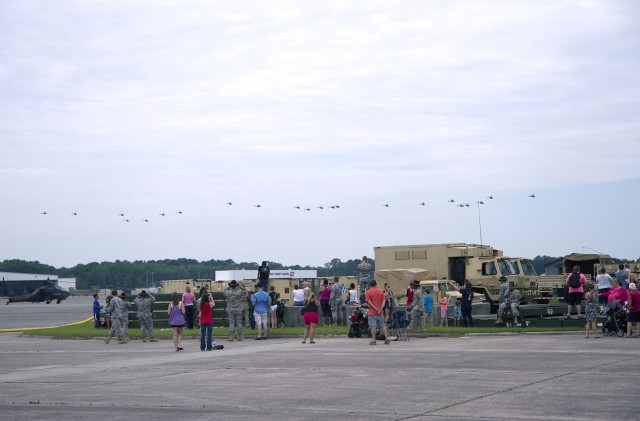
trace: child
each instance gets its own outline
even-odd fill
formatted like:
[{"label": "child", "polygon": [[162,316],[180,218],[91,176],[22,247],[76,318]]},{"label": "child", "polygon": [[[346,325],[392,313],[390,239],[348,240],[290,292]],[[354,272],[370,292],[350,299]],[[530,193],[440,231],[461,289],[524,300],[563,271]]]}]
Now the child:
[{"label": "child", "polygon": [[357,310],[355,309],[353,310],[352,311],[351,318],[350,318],[352,323],[355,323],[357,320]]},{"label": "child", "polygon": [[443,292],[441,298],[439,302],[440,303],[441,317],[441,327],[448,327],[447,311],[448,299],[447,295]]},{"label": "child", "polygon": [[596,321],[597,315],[597,307],[598,303],[596,295],[591,291],[587,291],[584,297],[586,305],[585,308],[586,325],[585,328],[585,338],[589,338],[590,327],[593,329],[594,337],[599,338],[600,337],[597,332],[597,325]]},{"label": "child", "polygon": [[459,299],[458,299],[455,304],[454,311],[454,319],[455,327],[460,327],[460,323],[462,318],[461,307],[461,303]]}]

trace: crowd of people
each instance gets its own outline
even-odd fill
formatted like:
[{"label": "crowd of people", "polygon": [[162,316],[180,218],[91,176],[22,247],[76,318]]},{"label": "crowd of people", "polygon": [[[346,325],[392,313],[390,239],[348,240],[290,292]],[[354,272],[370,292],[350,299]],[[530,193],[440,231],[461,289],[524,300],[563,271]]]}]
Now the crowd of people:
[{"label": "crowd of people", "polygon": [[[387,326],[394,310],[398,305],[396,295],[389,284],[385,283],[382,289],[378,288],[376,280],[371,277],[371,265],[365,255],[358,266],[360,291],[353,282],[348,288],[336,276],[331,282],[326,278],[319,287],[318,295],[310,289],[308,282],[303,282],[300,288],[295,285],[292,294],[294,307],[300,307],[305,326],[303,343],[314,343],[315,329],[322,319],[324,325],[346,325],[345,306],[367,306],[368,326],[372,333],[371,345],[377,344],[376,332],[387,345],[389,341]],[[635,337],[640,337],[640,293],[628,268],[621,264],[613,278],[602,268],[596,278],[593,290],[589,290],[587,280],[577,264],[565,280],[567,288],[567,318],[571,318],[574,307],[580,319],[584,300],[586,325],[585,337],[589,339],[591,331],[598,338],[596,319],[608,305],[618,305],[628,313],[626,336],[631,337],[634,323],[636,328]],[[257,329],[256,340],[268,340],[270,329],[277,328],[278,295],[272,286],[268,288],[270,271],[266,261],[258,268],[258,280],[253,291],[248,292],[241,282],[232,280],[223,292],[229,324],[229,341],[243,341],[243,328]],[[182,351],[182,333],[184,328],[193,329],[197,321],[200,328],[200,349],[205,352],[223,347],[214,343],[212,335],[214,301],[210,292],[201,287],[197,298],[188,285],[182,294],[174,293],[167,309],[174,347],[178,351]],[[418,280],[411,282],[406,294],[407,302],[406,306],[410,330],[425,335],[427,326],[433,326],[434,307],[438,305],[440,312],[440,326],[448,326],[449,296],[444,293],[434,299],[429,289],[423,290]],[[104,308],[106,325],[110,331],[104,340],[107,345],[116,334],[120,345],[128,342],[128,313],[130,304],[125,294],[113,290],[104,307],[100,304],[98,294],[94,294],[93,311],[96,327],[101,325],[101,315]],[[474,295],[470,282],[461,285],[451,281],[451,287],[461,293],[452,310],[454,326],[473,327],[472,306]],[[518,322],[521,297],[514,283],[501,276],[496,324],[502,324],[505,311],[509,308],[515,326]],[[140,336],[144,342],[158,342],[153,330],[152,309],[155,298],[143,289],[134,300],[140,325]],[[349,296],[344,300],[346,291]]]}]

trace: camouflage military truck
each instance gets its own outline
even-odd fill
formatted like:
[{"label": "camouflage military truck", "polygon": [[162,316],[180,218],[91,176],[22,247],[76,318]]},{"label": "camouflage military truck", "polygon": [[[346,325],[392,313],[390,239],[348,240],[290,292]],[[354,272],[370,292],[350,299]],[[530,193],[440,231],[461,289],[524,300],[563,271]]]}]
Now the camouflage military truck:
[{"label": "camouflage military truck", "polygon": [[374,247],[376,266],[377,270],[390,269],[420,268],[436,272],[438,279],[451,279],[462,285],[466,279],[471,282],[474,292],[484,295],[494,311],[498,304],[500,283],[499,278],[503,276],[514,282],[516,287],[520,292],[523,304],[535,300],[538,296],[537,279],[524,276],[517,276],[516,271],[511,261],[503,255],[503,252],[488,245],[483,245],[460,243],[445,244],[417,245]]}]

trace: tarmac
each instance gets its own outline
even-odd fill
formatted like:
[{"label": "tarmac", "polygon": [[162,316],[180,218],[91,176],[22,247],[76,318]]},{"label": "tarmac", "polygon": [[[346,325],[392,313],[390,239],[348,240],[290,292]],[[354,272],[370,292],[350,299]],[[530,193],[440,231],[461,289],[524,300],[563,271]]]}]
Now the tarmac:
[{"label": "tarmac", "polygon": [[[201,353],[197,339],[184,339],[184,351],[176,352],[170,339],[148,344],[134,339],[124,346],[112,341],[108,346],[100,338],[79,340],[36,337],[11,332],[0,334],[0,418],[28,420],[123,419],[183,420],[198,419],[241,420],[271,419],[290,420],[325,419],[366,420],[625,420],[638,419],[640,378],[640,340],[613,337],[585,339],[582,333],[540,334],[468,335],[454,338],[432,336],[370,346],[366,338],[318,337],[315,344],[301,344],[301,338],[276,338],[258,342],[248,337],[242,342],[217,341],[225,345],[223,350]],[[33,311],[34,305],[26,304],[9,312]],[[2,320],[13,304],[0,312]]]}]

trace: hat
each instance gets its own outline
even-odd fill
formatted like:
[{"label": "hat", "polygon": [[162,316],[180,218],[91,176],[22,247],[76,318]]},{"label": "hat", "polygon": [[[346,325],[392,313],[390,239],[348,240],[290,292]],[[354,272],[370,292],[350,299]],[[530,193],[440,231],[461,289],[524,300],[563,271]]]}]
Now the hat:
[{"label": "hat", "polygon": [[507,279],[507,278],[503,276],[502,275],[499,279],[499,281],[503,282],[508,280]]},{"label": "hat", "polygon": [[236,280],[232,280],[229,284],[230,287],[235,287],[239,285],[237,281]]},{"label": "hat", "polygon": [[144,290],[143,290],[137,295],[142,296],[148,296],[147,292]]},{"label": "hat", "polygon": [[416,286],[420,286],[420,282],[417,280],[413,280],[411,283],[411,285]]}]

